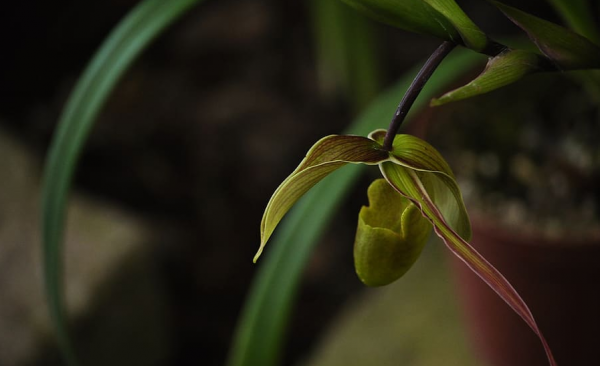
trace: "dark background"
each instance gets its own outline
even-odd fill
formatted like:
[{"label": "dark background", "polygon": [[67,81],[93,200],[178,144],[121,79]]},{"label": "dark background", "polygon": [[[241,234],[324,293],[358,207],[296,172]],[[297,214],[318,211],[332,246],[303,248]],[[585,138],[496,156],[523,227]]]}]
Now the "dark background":
[{"label": "dark background", "polygon": [[[353,117],[355,109],[341,91],[323,96],[317,79],[315,52],[308,1],[247,0],[205,1],[158,38],[125,75],[104,108],[87,143],[76,176],[75,189],[128,210],[162,228],[153,248],[153,260],[159,269],[160,281],[166,290],[172,338],[170,365],[218,365],[223,363],[243,301],[257,267],[250,262],[259,243],[259,222],[265,205],[276,186],[294,169],[312,143],[322,136],[343,131]],[[2,129],[25,144],[42,163],[61,110],[70,91],[90,57],[113,26],[137,1],[93,1],[37,1],[6,4],[0,16],[1,47],[0,56],[0,121]],[[289,332],[294,338],[287,342],[284,365],[301,358],[348,297],[360,292],[363,286],[356,280],[352,266],[351,247],[357,210],[365,201],[366,179],[335,217],[306,272]],[[380,40],[381,68],[384,75],[383,88],[436,48],[438,40],[373,24]],[[517,31],[490,6],[479,1],[461,1],[465,9],[485,31],[505,34]],[[549,8],[532,1],[518,6],[552,18]],[[83,322],[75,327],[83,334],[93,323]],[[56,357],[49,345],[46,353]]]}]

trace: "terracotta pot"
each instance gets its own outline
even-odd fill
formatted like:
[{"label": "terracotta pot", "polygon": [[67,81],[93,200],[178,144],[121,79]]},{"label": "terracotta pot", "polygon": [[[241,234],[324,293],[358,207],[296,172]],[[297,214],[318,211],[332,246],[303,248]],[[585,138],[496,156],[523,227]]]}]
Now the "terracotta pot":
[{"label": "terracotta pot", "polygon": [[[546,337],[559,365],[570,366],[587,366],[600,364],[598,353],[600,342],[600,238],[596,237],[587,242],[549,241],[532,234],[520,235],[483,219],[474,217],[472,245],[509,280],[529,306],[540,328]],[[522,319],[458,259],[453,259],[453,266],[457,274],[459,291],[472,340],[481,359],[489,366],[526,366],[549,365],[539,340]]]}]

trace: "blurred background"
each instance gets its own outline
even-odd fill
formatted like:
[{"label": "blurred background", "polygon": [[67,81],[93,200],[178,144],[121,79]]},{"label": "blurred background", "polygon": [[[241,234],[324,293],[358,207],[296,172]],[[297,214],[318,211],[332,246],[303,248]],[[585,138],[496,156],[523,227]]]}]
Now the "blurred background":
[{"label": "blurred background", "polygon": [[[328,134],[340,133],[374,97],[430,54],[440,41],[375,24],[359,17],[334,1],[221,0],[203,2],[158,38],[124,76],[97,120],[78,168],[71,201],[66,253],[67,295],[75,339],[88,365],[221,365],[225,362],[237,319],[257,267],[251,261],[259,243],[259,225],[263,210],[274,189],[297,165],[314,142]],[[137,1],[63,1],[6,4],[1,14],[0,106],[0,365],[60,365],[59,355],[51,335],[42,293],[41,260],[38,225],[40,177],[45,154],[66,98],[96,47]],[[437,241],[428,245],[421,261],[397,284],[384,289],[366,289],[353,274],[352,245],[358,209],[366,203],[366,188],[376,171],[361,180],[336,215],[314,253],[304,275],[285,344],[282,364],[331,365],[480,365],[466,335],[443,248]],[[480,1],[460,1],[461,6],[486,32],[508,36],[517,32],[496,10]],[[540,0],[518,5],[543,17],[557,19],[547,4]],[[440,110],[450,116],[464,116],[464,104]],[[420,121],[431,120],[434,112],[425,112]],[[479,70],[468,71],[463,82]]]}]

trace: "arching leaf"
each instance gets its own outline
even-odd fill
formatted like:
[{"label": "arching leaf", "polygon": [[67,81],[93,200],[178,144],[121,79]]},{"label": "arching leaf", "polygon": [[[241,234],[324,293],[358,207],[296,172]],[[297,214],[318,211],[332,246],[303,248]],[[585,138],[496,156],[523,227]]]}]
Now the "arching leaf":
[{"label": "arching leaf", "polygon": [[597,24],[594,20],[594,13],[592,9],[592,0],[546,0],[552,5],[567,24],[576,32],[584,36],[596,44],[600,44],[600,31]]},{"label": "arching leaf", "polygon": [[62,269],[62,244],[66,213],[67,198],[76,164],[95,120],[98,114],[117,82],[138,55],[166,28],[201,0],[146,0],[140,2],[113,30],[93,57],[75,86],[61,114],[57,130],[53,138],[44,168],[42,192],[42,238],[44,257],[44,273],[45,287],[51,319],[64,360],[69,365],[76,365],[77,361],[66,325],[66,313],[63,296]]},{"label": "arching leaf", "polygon": [[508,50],[495,57],[490,58],[483,72],[476,78],[467,84],[452,91],[448,92],[439,98],[434,98],[431,103],[432,106],[439,106],[447,103],[461,100],[487,93],[515,82],[527,75],[535,73],[544,70],[544,65],[548,63],[542,56],[526,50]]},{"label": "arching leaf", "polygon": [[290,176],[284,180],[274,193],[266,207],[261,223],[261,243],[258,251],[254,258],[255,263],[278,223],[294,204],[301,197],[317,183],[334,171],[348,163],[360,163],[370,165],[375,165],[389,158],[389,154],[381,149],[381,145],[370,139],[358,136],[344,136],[332,135],[319,140],[309,151],[306,157]]},{"label": "arching leaf", "polygon": [[461,44],[462,40],[459,33],[450,21],[442,14],[428,3],[422,0],[404,0],[400,1],[388,0],[341,0],[344,2],[369,17],[380,22],[415,33],[430,35],[446,40]]},{"label": "arching leaf", "polygon": [[421,178],[427,173],[419,174],[415,171],[390,162],[384,162],[379,166],[386,180],[400,193],[404,195],[422,210],[423,215],[427,217],[433,225],[436,233],[444,242],[448,248],[487,284],[523,319],[538,336],[545,350],[549,361],[552,366],[556,366],[556,362],[545,338],[539,328],[529,308],[511,284],[456,231],[448,222]]},{"label": "arching leaf", "polygon": [[563,27],[532,15],[515,8],[508,6],[496,1],[492,1],[507,17],[526,32],[531,40],[536,44],[540,51],[556,64],[561,69],[568,70],[600,68],[600,47],[595,44],[586,38]]},{"label": "arching leaf", "polygon": [[456,29],[460,35],[466,47],[470,48],[476,51],[483,51],[488,44],[488,38],[485,34],[463,11],[454,0],[424,0],[436,10],[445,16],[448,20]]}]

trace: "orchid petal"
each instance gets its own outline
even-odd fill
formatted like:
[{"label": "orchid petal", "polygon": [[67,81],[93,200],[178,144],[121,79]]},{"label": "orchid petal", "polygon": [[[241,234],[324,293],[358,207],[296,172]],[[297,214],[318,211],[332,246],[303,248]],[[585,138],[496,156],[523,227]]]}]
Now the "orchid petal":
[{"label": "orchid petal", "polygon": [[281,183],[272,196],[265,210],[261,223],[261,245],[254,259],[255,263],[278,223],[300,197],[321,180],[334,171],[348,163],[374,165],[389,159],[388,152],[383,151],[381,145],[370,139],[358,136],[345,136],[331,135],[320,140],[310,149],[305,158],[292,174]]},{"label": "orchid petal", "polygon": [[557,366],[548,344],[539,328],[530,310],[524,301],[508,281],[463,238],[451,227],[429,193],[422,179],[429,173],[415,171],[391,162],[384,162],[379,166],[386,180],[400,193],[404,195],[422,210],[423,215],[427,217],[433,225],[436,233],[444,242],[448,248],[487,284],[523,319],[538,336],[541,341],[551,365]]},{"label": "orchid petal", "polygon": [[403,196],[398,193],[383,179],[373,181],[368,190],[370,207],[363,206],[360,212],[354,248],[354,258],[356,273],[363,283],[369,286],[384,286],[397,280],[409,270],[418,258],[431,232],[431,225],[427,219],[422,216],[418,208]]},{"label": "orchid petal", "polygon": [[[391,160],[396,164],[421,173],[422,179],[435,203],[443,213],[447,221],[455,231],[465,239],[470,240],[472,234],[469,219],[460,190],[455,180],[454,174],[445,160],[435,148],[425,141],[414,136],[401,134],[394,137],[391,154]],[[384,140],[385,130],[376,130],[368,136],[378,142]]]}]

